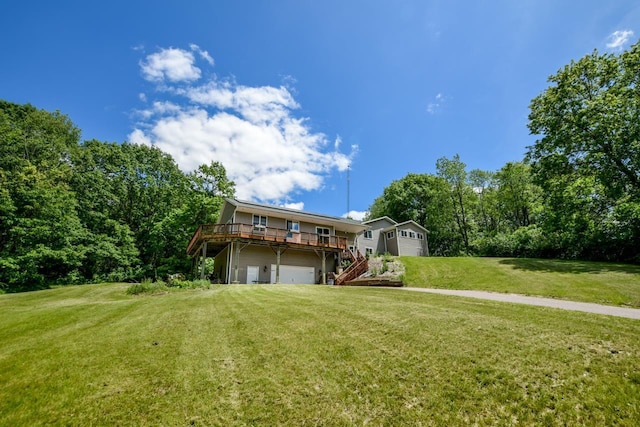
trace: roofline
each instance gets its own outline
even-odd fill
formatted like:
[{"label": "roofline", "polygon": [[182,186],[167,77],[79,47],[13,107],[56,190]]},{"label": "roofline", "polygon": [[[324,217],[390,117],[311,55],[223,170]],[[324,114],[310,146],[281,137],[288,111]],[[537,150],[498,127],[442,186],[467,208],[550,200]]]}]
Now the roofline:
[{"label": "roofline", "polygon": [[427,229],[416,222],[412,220],[408,220],[401,223],[396,223],[395,225],[388,227],[382,231],[387,231],[393,228],[397,228],[404,225],[409,224],[413,224],[427,233],[430,233]]},{"label": "roofline", "polygon": [[387,216],[384,216],[380,217],[362,222],[362,224],[367,224],[381,220],[385,219],[386,220],[387,220],[393,224],[397,224],[397,222],[389,217]]},{"label": "roofline", "polygon": [[[265,204],[249,201],[240,200],[226,197],[225,202],[233,206],[237,209],[242,208],[258,210],[283,214],[288,214],[291,216],[300,216],[315,219],[322,222],[337,222],[347,226],[356,227],[363,230],[368,227],[360,221],[340,217],[294,209]],[[221,208],[221,213],[224,208],[224,203]]]}]

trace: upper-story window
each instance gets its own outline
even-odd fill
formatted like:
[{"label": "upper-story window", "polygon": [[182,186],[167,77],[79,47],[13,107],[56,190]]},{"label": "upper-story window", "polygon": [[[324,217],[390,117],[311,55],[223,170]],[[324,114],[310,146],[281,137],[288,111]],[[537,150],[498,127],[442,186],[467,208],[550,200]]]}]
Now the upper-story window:
[{"label": "upper-story window", "polygon": [[409,238],[415,239],[416,237],[416,236],[415,232],[411,231],[409,231]]},{"label": "upper-story window", "polygon": [[329,243],[330,229],[326,227],[316,227],[316,232],[318,235],[320,243],[321,242],[325,243]]},{"label": "upper-story window", "polygon": [[364,236],[362,236],[366,239],[372,239],[372,231],[370,230],[366,230],[365,232],[364,230]]},{"label": "upper-story window", "polygon": [[392,231],[390,232],[388,232],[387,235],[387,239],[393,239],[395,235],[396,234]]},{"label": "upper-story window", "polygon": [[287,220],[286,222],[286,226],[288,231],[299,232],[300,230],[300,226],[299,222],[295,221]]},{"label": "upper-story window", "polygon": [[407,231],[405,230],[401,230],[400,232],[400,236],[403,237],[407,237]]},{"label": "upper-story window", "polygon": [[253,215],[253,224],[254,228],[258,228],[261,229],[266,228],[267,224],[267,218],[266,216],[258,215]]},{"label": "upper-story window", "polygon": [[424,238],[424,237],[423,233],[417,233],[417,237],[419,240],[423,240]]}]

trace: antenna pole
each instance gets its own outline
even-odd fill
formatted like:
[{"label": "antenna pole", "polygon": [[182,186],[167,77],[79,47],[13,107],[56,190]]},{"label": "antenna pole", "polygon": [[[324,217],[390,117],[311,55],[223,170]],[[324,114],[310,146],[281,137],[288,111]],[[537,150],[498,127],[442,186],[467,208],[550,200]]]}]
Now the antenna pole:
[{"label": "antenna pole", "polygon": [[350,210],[350,165],[349,163],[347,170],[347,215],[349,214]]}]

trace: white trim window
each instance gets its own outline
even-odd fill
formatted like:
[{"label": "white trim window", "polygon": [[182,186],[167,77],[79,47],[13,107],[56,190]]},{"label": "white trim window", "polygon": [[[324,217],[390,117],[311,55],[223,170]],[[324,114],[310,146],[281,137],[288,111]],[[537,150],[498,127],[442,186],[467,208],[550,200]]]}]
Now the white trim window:
[{"label": "white trim window", "polygon": [[372,239],[372,231],[370,230],[365,230],[363,235],[364,239]]},{"label": "white trim window", "polygon": [[416,237],[416,236],[415,232],[411,231],[409,231],[409,238],[415,239]]},{"label": "white trim window", "polygon": [[407,237],[408,234],[406,230],[400,230],[400,237]]},{"label": "white trim window", "polygon": [[417,238],[420,240],[424,240],[424,236],[423,233],[418,232],[417,234]]},{"label": "white trim window", "polygon": [[254,230],[263,230],[266,228],[267,224],[267,216],[257,215],[254,214],[252,219],[253,227],[254,225]]},{"label": "white trim window", "polygon": [[329,243],[330,239],[331,230],[329,228],[325,227],[317,226],[316,229],[316,233],[318,236],[318,240],[323,243]]},{"label": "white trim window", "polygon": [[395,233],[392,231],[388,232],[387,233],[387,239],[393,239],[395,237]]},{"label": "white trim window", "polygon": [[366,247],[365,250],[365,255],[373,255],[373,248],[369,247]]},{"label": "white trim window", "polygon": [[299,222],[295,221],[287,220],[286,223],[287,230],[291,232],[296,232],[296,233],[300,232],[300,226]]}]

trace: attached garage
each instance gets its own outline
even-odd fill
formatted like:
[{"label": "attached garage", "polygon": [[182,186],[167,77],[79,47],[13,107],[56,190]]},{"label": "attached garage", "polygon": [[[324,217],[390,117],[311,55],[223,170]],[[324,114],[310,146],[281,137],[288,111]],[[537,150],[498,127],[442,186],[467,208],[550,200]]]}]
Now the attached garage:
[{"label": "attached garage", "polygon": [[[280,279],[280,283],[285,284],[315,284],[315,271],[314,267],[295,266],[287,265],[280,265],[280,269],[279,273]],[[276,283],[276,265],[271,263],[271,283]]]}]

